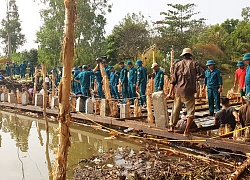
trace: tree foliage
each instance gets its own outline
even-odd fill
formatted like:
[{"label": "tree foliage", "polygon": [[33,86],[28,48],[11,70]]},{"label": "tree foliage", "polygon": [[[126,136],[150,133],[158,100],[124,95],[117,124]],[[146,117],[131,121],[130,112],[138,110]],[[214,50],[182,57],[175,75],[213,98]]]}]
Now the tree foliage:
[{"label": "tree foliage", "polygon": [[[104,37],[106,21],[105,14],[111,11],[111,7],[108,2],[108,0],[77,0],[77,15],[78,15],[75,27],[75,36],[76,40],[75,47],[75,65],[89,64],[94,63],[94,58],[105,53],[105,37]],[[46,4],[46,8],[41,11],[41,17],[45,23],[43,25],[37,33],[37,42],[40,44],[38,52],[39,52],[39,61],[45,61],[49,65],[55,66],[60,64],[62,42],[63,38],[64,22],[64,13],[65,11],[63,2],[60,0],[43,0],[42,2]]]},{"label": "tree foliage", "polygon": [[150,33],[148,27],[148,22],[145,18],[141,13],[137,14],[133,13],[134,14],[127,14],[127,16],[118,24],[120,25],[115,26],[112,32],[112,34],[107,37],[107,55],[110,60],[111,58],[111,60],[113,64],[118,62],[119,60],[124,59],[137,59],[139,54],[146,48],[149,46],[150,38]]},{"label": "tree foliage", "polygon": [[159,32],[164,39],[163,44],[160,45],[163,49],[166,45],[169,52],[172,46],[177,52],[179,52],[185,47],[190,46],[190,40],[192,39],[192,35],[195,33],[197,35],[202,32],[204,24],[205,19],[203,18],[194,19],[195,14],[196,15],[200,13],[193,10],[197,6],[193,3],[189,3],[184,5],[178,4],[167,4],[170,9],[165,12],[161,12],[160,14],[165,16],[163,20],[158,23],[162,25],[158,28]]},{"label": "tree foliage", "polygon": [[2,19],[1,24],[2,28],[0,30],[0,38],[2,38],[3,39],[2,44],[4,44],[3,52],[4,51],[7,55],[8,51],[8,47],[9,41],[8,39],[10,35],[11,53],[12,53],[16,52],[19,48],[21,46],[25,43],[26,39],[25,40],[25,35],[21,33],[22,29],[21,27],[21,23],[19,18],[18,7],[15,0],[10,0],[8,4],[7,5],[7,14],[6,19]]}]

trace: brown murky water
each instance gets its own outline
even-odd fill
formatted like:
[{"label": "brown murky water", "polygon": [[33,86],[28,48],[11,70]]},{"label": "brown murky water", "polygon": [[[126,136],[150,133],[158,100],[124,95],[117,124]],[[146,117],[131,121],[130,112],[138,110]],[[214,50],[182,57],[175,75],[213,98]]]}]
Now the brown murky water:
[{"label": "brown murky water", "polygon": [[[54,158],[55,160],[55,154],[54,150],[57,146],[57,135],[56,130],[58,126],[56,123],[50,123],[49,133],[46,133],[44,121],[40,119],[31,118],[24,116],[6,112],[0,111],[0,180],[12,180],[20,179],[31,180],[44,179],[42,180],[53,179],[49,175],[52,169]],[[77,126],[72,124],[71,127],[71,140],[72,144],[69,150],[67,179],[71,179],[73,175],[73,169],[80,160],[84,158],[89,158],[94,155],[103,153],[111,148],[116,149],[120,147],[128,146],[136,151],[140,149],[142,146],[122,139],[108,140],[103,139],[110,135],[105,132],[96,130],[90,127]],[[224,78],[223,93],[225,96],[227,92],[233,85],[233,79]],[[202,125],[210,125],[213,121],[207,121]]]},{"label": "brown murky water", "polygon": [[[58,126],[56,123],[49,123],[49,133],[47,134],[45,130],[45,125],[43,120],[36,119],[18,115],[11,113],[0,111],[0,168],[0,179],[3,180],[33,180],[44,179],[42,180],[53,179],[48,175],[51,171],[55,157],[54,149],[57,147],[57,135],[56,130]],[[110,135],[105,132],[96,130],[92,128],[79,126],[71,124],[71,142],[72,144],[69,150],[67,179],[71,179],[75,165],[83,158],[89,158],[96,154],[100,154],[105,151],[107,151],[111,148],[116,149],[120,147],[128,146],[136,151],[140,149],[141,145],[126,141],[124,139],[106,140],[104,138]]]}]

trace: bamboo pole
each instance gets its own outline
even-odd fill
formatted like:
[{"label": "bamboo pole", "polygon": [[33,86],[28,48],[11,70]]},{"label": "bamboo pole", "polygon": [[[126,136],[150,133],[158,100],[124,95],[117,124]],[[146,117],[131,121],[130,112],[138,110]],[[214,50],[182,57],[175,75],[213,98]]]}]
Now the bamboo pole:
[{"label": "bamboo pole", "polygon": [[48,122],[46,110],[47,106],[47,94],[48,96],[47,88],[45,80],[46,76],[46,68],[44,64],[44,63],[41,64],[42,68],[43,82],[44,95],[43,93],[43,114],[45,121],[45,128],[47,133],[48,131]]},{"label": "bamboo pole", "polygon": [[37,91],[37,83],[38,77],[37,79],[38,73],[38,69],[39,68],[35,67],[34,81],[33,95],[32,100],[32,104],[36,103],[35,102],[35,95]]},{"label": "bamboo pole", "polygon": [[77,18],[76,13],[76,5],[75,0],[64,0],[65,8],[65,23],[64,40],[62,46],[62,58],[63,66],[62,79],[58,87],[59,115],[58,113],[59,131],[59,140],[58,145],[57,156],[54,163],[53,174],[53,180],[66,180],[67,160],[68,153],[68,149],[70,146],[70,128],[69,130],[71,117],[70,106],[70,102],[69,100],[71,88],[71,70],[73,65],[74,51],[74,44],[75,40],[74,37],[75,31],[74,33],[75,26],[74,26],[76,18]]}]

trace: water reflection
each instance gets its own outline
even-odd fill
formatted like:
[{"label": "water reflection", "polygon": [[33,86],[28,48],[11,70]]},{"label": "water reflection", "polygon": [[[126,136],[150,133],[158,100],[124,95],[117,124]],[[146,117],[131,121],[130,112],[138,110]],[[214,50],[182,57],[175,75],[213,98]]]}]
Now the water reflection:
[{"label": "water reflection", "polygon": [[[25,180],[32,179],[30,180],[39,179],[53,179],[49,175],[52,170],[55,154],[54,150],[58,145],[57,129],[58,125],[55,123],[49,123],[49,132],[46,134],[44,121],[40,119],[36,119],[20,115],[16,115],[8,112],[0,112],[0,154],[1,160],[0,164],[1,168],[0,179],[8,180],[17,179],[22,179],[23,176]],[[117,139],[115,140],[104,140],[104,137],[110,136],[107,133],[95,130],[93,128],[71,125],[71,146],[69,149],[67,178],[71,179],[73,171],[74,165],[84,158],[89,158],[96,154],[99,154],[110,149],[111,148],[116,149],[121,146],[128,146],[135,150],[140,150],[140,145],[122,140]],[[7,174],[2,172],[12,172]]]}]

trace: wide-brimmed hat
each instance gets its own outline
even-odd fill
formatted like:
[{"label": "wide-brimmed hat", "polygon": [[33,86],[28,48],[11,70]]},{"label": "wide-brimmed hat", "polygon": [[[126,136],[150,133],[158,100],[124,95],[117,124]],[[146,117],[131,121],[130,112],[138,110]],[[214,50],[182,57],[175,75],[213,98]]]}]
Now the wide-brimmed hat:
[{"label": "wide-brimmed hat", "polygon": [[242,97],[247,101],[250,101],[250,93],[249,93],[246,95]]},{"label": "wide-brimmed hat", "polygon": [[213,60],[209,60],[206,62],[206,66],[213,65],[215,65],[215,62]]},{"label": "wide-brimmed hat", "polygon": [[243,58],[243,61],[248,60],[250,60],[250,53],[246,53]]},{"label": "wide-brimmed hat", "polygon": [[179,56],[184,56],[186,54],[191,54],[189,55],[193,56],[192,51],[190,48],[184,48],[181,55]]},{"label": "wide-brimmed hat", "polygon": [[244,62],[242,61],[238,61],[237,66],[244,66]]},{"label": "wide-brimmed hat", "polygon": [[142,65],[143,61],[142,63],[142,60],[137,60],[136,63],[137,66]]},{"label": "wide-brimmed hat", "polygon": [[159,65],[157,63],[153,63],[151,67],[151,69],[152,69],[157,66]]}]

